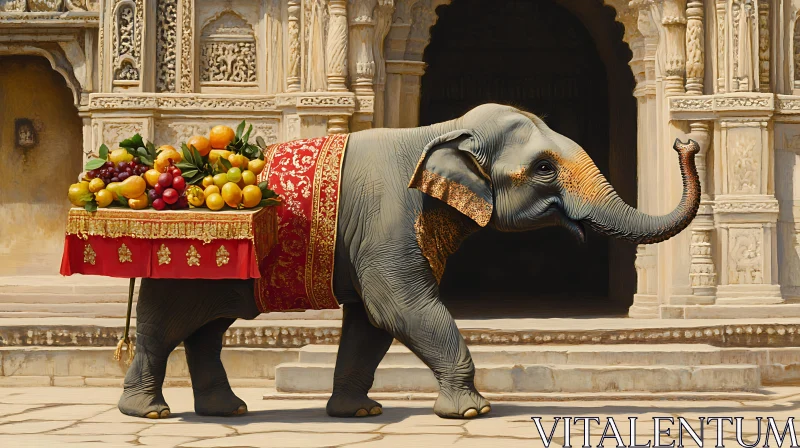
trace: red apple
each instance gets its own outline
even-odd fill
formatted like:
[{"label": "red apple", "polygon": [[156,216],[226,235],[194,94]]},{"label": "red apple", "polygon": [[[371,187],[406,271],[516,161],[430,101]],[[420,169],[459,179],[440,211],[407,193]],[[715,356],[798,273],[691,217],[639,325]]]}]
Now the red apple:
[{"label": "red apple", "polygon": [[170,186],[172,184],[173,180],[173,176],[169,173],[161,173],[158,179],[158,184],[165,188]]},{"label": "red apple", "polygon": [[171,188],[166,188],[163,193],[162,195],[162,199],[168,204],[173,204],[177,202],[179,197],[179,194],[175,189]]}]

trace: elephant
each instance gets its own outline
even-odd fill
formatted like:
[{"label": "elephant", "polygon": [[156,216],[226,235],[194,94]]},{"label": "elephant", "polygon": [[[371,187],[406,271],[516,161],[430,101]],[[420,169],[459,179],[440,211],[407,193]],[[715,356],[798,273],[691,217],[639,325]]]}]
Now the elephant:
[{"label": "elephant", "polygon": [[[350,134],[342,166],[332,290],[343,309],[343,321],[331,395],[325,410],[332,417],[360,417],[382,414],[382,405],[368,397],[377,367],[395,338],[407,347],[432,370],[440,390],[432,411],[442,418],[471,418],[490,412],[491,406],[474,385],[475,365],[452,316],[439,299],[438,287],[447,259],[467,236],[487,226],[507,232],[529,231],[547,226],[562,226],[582,241],[587,228],[639,244],[653,244],[669,239],[687,227],[697,213],[700,199],[700,184],[693,157],[700,151],[697,142],[675,142],[684,188],[679,204],[669,214],[650,217],[625,203],[582,148],[567,137],[554,132],[536,115],[508,105],[482,104],[453,120],[422,127],[402,129],[368,129]],[[137,303],[136,354],[126,376],[118,410],[133,417],[166,418],[171,412],[161,392],[169,353],[183,341],[192,383],[196,413],[204,415],[238,415],[247,412],[247,405],[233,393],[220,358],[223,334],[236,319],[253,319],[259,312],[253,301],[253,280],[189,280],[143,278]]]}]

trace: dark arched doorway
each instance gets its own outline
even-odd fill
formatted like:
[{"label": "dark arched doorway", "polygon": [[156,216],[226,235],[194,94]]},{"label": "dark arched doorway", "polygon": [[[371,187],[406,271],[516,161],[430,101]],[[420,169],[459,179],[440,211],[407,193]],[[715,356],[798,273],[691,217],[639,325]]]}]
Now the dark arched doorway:
[{"label": "dark arched doorway", "polygon": [[[580,143],[628,202],[635,204],[636,178],[636,107],[632,92],[635,83],[627,63],[632,55],[622,40],[622,27],[614,22],[614,11],[593,0],[453,0],[452,4],[438,8],[439,19],[431,31],[431,41],[424,54],[427,69],[421,83],[420,124],[424,125],[454,118],[480,103],[493,102],[515,105],[541,116],[552,129]],[[448,262],[441,286],[442,298],[456,317],[498,317],[604,315],[625,315],[635,289],[634,246],[590,232],[584,245],[578,244],[565,229],[553,228],[518,234],[505,234],[488,229],[469,238]]]}]

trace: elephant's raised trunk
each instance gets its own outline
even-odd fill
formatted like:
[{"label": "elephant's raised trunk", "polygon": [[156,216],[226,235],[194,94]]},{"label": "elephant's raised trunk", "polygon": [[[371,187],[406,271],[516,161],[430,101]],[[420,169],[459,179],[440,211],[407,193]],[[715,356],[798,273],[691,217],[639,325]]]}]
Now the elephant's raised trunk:
[{"label": "elephant's raised trunk", "polygon": [[671,213],[660,216],[653,216],[645,214],[625,203],[598,170],[587,156],[581,163],[576,164],[579,172],[573,184],[564,186],[568,191],[572,190],[573,201],[567,201],[568,215],[576,214],[579,219],[589,222],[591,227],[602,234],[618,237],[639,244],[649,244],[656,243],[669,239],[686,228],[696,215],[700,201],[700,183],[693,156],[699,152],[699,145],[693,140],[683,143],[676,139],[673,148],[679,153],[679,161],[683,183],[683,193],[679,204]]}]

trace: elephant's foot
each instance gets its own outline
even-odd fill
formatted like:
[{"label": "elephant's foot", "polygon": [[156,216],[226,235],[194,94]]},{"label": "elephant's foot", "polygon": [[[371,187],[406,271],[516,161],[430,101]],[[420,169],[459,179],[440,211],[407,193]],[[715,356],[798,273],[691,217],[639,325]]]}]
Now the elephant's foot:
[{"label": "elephant's foot", "polygon": [[126,389],[119,401],[118,408],[123,414],[136,417],[154,419],[162,419],[170,416],[170,409],[161,393],[134,392],[130,390]]},{"label": "elephant's foot", "polygon": [[195,411],[198,415],[213,416],[233,416],[242,415],[247,412],[247,407],[246,403],[235,395],[228,384],[226,384],[200,391],[195,391],[194,395],[195,399]]},{"label": "elephant's foot", "polygon": [[382,414],[382,408],[381,404],[367,397],[367,394],[353,394],[349,393],[335,392],[328,401],[326,408],[327,414],[332,417],[359,417],[376,416]]},{"label": "elephant's foot", "polygon": [[464,389],[460,388],[456,389],[442,386],[434,407],[435,414],[443,418],[468,419],[489,413],[491,410],[491,404],[473,388]]}]

